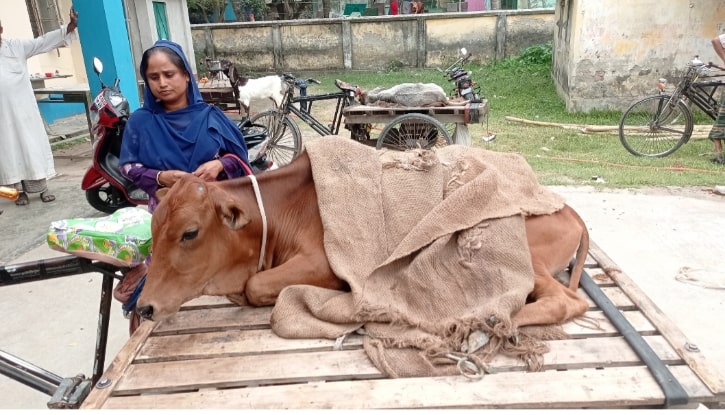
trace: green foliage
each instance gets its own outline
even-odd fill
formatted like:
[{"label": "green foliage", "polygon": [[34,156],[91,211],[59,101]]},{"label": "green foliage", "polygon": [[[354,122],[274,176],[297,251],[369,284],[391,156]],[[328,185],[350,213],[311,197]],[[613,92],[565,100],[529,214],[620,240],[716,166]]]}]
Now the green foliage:
[{"label": "green foliage", "polygon": [[521,55],[513,59],[522,64],[530,64],[537,65],[546,64],[550,65],[552,62],[552,55],[553,47],[551,42],[545,43],[547,44],[533,45],[522,50]]},{"label": "green foliage", "polygon": [[205,22],[210,23],[211,21],[218,22],[223,21],[224,11],[228,0],[187,0],[187,7],[190,13],[190,17],[193,15],[198,18],[204,19]]},{"label": "green foliage", "polygon": [[246,16],[245,9],[250,8],[255,16],[261,16],[267,13],[269,9],[266,4],[265,0],[232,0],[231,3],[238,21],[246,20]]}]

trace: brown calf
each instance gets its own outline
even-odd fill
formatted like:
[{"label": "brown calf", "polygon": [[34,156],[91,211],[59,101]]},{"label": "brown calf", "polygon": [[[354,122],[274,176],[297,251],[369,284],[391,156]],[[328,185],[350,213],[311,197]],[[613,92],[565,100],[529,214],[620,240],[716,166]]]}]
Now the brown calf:
[{"label": "brown calf", "polygon": [[166,195],[162,196],[152,218],[153,254],[145,285],[137,305],[138,312],[144,318],[161,320],[174,314],[184,302],[202,295],[235,295],[244,294],[248,303],[255,306],[272,305],[283,288],[295,284],[306,284],[335,289],[346,289],[346,284],[335,276],[329,266],[323,246],[323,230],[308,156],[304,152],[288,166],[258,176],[259,185],[268,227],[263,269],[258,271],[263,225],[257,201],[249,178],[207,183],[190,174],[179,181]]},{"label": "brown calf", "polygon": [[[534,273],[534,289],[529,295],[530,301],[514,316],[514,322],[520,326],[560,323],[583,314],[588,308],[587,302],[576,294],[589,248],[589,235],[583,220],[570,206],[566,205],[562,209],[551,215],[528,216],[525,223],[526,232]],[[576,255],[575,263],[570,273],[570,280],[568,288],[557,281],[554,276],[567,268],[569,263],[574,255]]]},{"label": "brown calf", "polygon": [[[143,318],[161,320],[174,314],[184,302],[202,295],[244,295],[249,303],[257,306],[272,305],[283,288],[295,284],[306,284],[340,290],[347,289],[346,284],[335,276],[329,266],[323,243],[323,231],[309,158],[305,152],[287,166],[257,176],[268,228],[263,257],[262,270],[258,270],[263,231],[263,221],[250,178],[206,183],[191,175],[184,177],[164,196],[154,213],[152,222],[153,256],[144,288],[138,302],[138,311]],[[577,286],[588,248],[588,234],[582,220],[569,206],[553,214],[531,217],[525,221],[535,275],[535,285],[528,304],[514,317],[520,326],[558,323],[583,313],[588,304],[573,292]],[[576,252],[577,262],[572,272],[570,289],[562,285],[551,276],[565,269]]]}]

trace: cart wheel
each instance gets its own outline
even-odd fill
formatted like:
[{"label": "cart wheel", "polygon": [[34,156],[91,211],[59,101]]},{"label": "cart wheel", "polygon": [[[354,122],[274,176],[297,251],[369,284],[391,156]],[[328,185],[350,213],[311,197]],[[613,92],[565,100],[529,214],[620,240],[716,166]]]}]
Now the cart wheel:
[{"label": "cart wheel", "polygon": [[250,124],[258,124],[266,127],[269,140],[266,150],[266,155],[267,159],[275,162],[279,167],[290,163],[294,158],[298,156],[302,149],[302,138],[300,130],[294,121],[285,114],[277,110],[269,110],[250,117]]},{"label": "cart wheel", "polygon": [[383,128],[378,139],[376,148],[380,149],[384,147],[401,151],[420,148],[428,149],[451,144],[451,138],[445,127],[433,117],[423,114],[411,113],[399,116],[395,118]]}]

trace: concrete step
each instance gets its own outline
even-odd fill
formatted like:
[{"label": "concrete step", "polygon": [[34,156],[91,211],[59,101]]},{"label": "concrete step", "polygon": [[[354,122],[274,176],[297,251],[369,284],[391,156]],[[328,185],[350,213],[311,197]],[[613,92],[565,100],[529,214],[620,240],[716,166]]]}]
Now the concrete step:
[{"label": "concrete step", "polygon": [[78,114],[73,116],[57,119],[54,123],[47,125],[47,131],[51,143],[85,135],[89,136],[90,134],[87,121],[85,114]]}]

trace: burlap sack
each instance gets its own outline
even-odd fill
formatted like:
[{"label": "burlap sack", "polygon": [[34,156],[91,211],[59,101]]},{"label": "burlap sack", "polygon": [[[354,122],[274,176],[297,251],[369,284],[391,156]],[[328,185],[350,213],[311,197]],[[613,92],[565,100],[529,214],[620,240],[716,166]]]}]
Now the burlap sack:
[{"label": "burlap sack", "polygon": [[283,289],[272,314],[272,330],[282,338],[337,338],[363,328],[366,334],[364,348],[376,367],[391,377],[440,375],[457,373],[456,360],[446,356],[464,351],[467,339],[475,332],[483,332],[490,338],[486,345],[468,357],[477,362],[485,362],[499,352],[522,356],[533,362],[546,349],[534,339],[523,340],[510,319],[524,304],[533,286],[533,274],[524,226],[524,215],[552,213],[563,206],[563,199],[539,185],[533,172],[521,156],[461,146],[450,146],[436,151],[420,150],[403,153],[373,149],[343,137],[325,137],[307,143],[325,234],[325,249],[333,271],[350,284],[351,292],[346,293],[299,285]]}]

